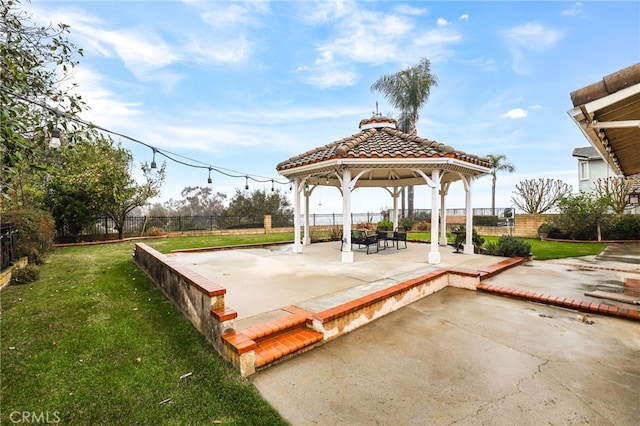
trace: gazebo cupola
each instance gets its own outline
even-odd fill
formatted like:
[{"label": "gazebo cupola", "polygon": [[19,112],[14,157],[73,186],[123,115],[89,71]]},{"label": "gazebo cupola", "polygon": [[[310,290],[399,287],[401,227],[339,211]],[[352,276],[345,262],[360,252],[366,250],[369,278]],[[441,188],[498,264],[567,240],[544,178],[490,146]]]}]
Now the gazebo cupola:
[{"label": "gazebo cupola", "polygon": [[359,130],[364,130],[372,128],[376,128],[376,129],[385,127],[389,127],[395,129],[397,128],[397,122],[395,119],[383,116],[379,114],[375,114],[375,115],[368,119],[364,119],[360,121],[359,126]]},{"label": "gazebo cupola", "polygon": [[[357,188],[385,188],[393,199],[394,212],[393,221],[398,224],[398,198],[404,188],[413,185],[427,185],[432,189],[431,248],[429,255],[429,263],[440,263],[439,245],[446,245],[445,231],[446,219],[444,212],[445,197],[452,182],[462,181],[466,192],[467,222],[467,232],[464,253],[473,254],[472,236],[471,189],[473,178],[490,172],[491,164],[488,159],[457,150],[450,146],[398,130],[396,120],[375,113],[372,117],[360,121],[358,133],[306,152],[279,163],[276,168],[280,174],[294,183],[294,252],[301,253],[304,245],[309,244],[309,197],[316,186],[329,186],[338,188],[343,198],[343,233],[345,241],[342,262],[351,263],[354,259],[350,244],[351,226],[351,193]],[[301,241],[301,195],[305,195],[304,224],[305,241]]]}]

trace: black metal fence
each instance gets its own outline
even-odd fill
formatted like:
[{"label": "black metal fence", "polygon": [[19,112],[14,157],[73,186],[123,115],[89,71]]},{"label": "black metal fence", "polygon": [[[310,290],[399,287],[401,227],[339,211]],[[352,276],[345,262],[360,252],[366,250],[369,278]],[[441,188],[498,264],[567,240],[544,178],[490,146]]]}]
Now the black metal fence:
[{"label": "black metal fence", "polygon": [[[139,235],[157,232],[165,233],[170,232],[177,232],[257,228],[264,228],[264,217],[234,216],[226,216],[211,215],[207,216],[135,216],[127,217],[123,225],[123,235]],[[80,233],[73,235],[65,229],[58,229],[57,240],[79,236],[109,236],[118,233],[116,224],[111,218],[105,217],[97,220],[93,223],[84,227]],[[293,226],[293,218],[272,217],[272,227]]]},{"label": "black metal fence", "polygon": [[0,270],[3,270],[14,263],[17,259],[17,243],[18,231],[14,223],[2,223],[0,226],[0,240],[1,262],[1,266]]},{"label": "black metal fence", "polygon": [[[128,236],[135,235],[149,235],[172,232],[206,231],[260,228],[264,228],[264,216],[243,216],[210,215],[206,216],[134,216],[126,218],[123,228],[123,234]],[[78,234],[73,235],[65,229],[59,229],[56,237],[58,241],[90,236],[112,238],[118,234],[115,222],[108,217],[104,217],[87,226]],[[309,214],[309,222],[311,226],[330,226],[343,225],[343,214],[333,213],[335,214]],[[367,213],[351,213],[351,224],[368,223],[376,223],[383,220],[383,214],[369,212]],[[272,228],[294,227],[294,222],[293,216],[272,215]],[[431,209],[415,210],[414,217],[418,220],[424,220],[431,217]],[[465,209],[447,209],[447,215],[465,215]],[[490,214],[491,209],[474,209],[473,216],[480,216]],[[504,209],[496,209],[499,216]],[[304,215],[300,222],[304,225]]]}]

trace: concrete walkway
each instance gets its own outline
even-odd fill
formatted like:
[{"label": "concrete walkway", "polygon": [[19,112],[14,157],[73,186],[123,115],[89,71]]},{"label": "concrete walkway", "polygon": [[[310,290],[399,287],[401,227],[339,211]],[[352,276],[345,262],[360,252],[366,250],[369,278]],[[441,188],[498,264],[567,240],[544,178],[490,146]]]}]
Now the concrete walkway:
[{"label": "concrete walkway", "polygon": [[[499,425],[580,424],[635,425],[640,417],[640,323],[477,292],[447,288],[313,350],[256,374],[252,379],[259,392],[293,425],[368,425],[372,424]],[[340,264],[339,242],[307,246],[304,254],[294,255],[288,246],[266,249],[176,255],[176,259],[227,288],[226,304],[239,312],[238,329],[282,314],[280,308],[289,305],[303,305],[310,310],[327,308],[335,295],[366,290],[367,285],[382,286],[441,266],[475,270],[496,263],[501,258],[454,254],[450,248],[441,248],[442,264],[435,266],[426,262],[430,245],[410,244],[407,250],[388,249],[377,254],[356,253],[355,264]],[[639,277],[640,245],[621,248],[610,246],[601,256],[546,262],[533,261],[488,279],[493,284],[585,300],[584,291],[620,288],[626,276]]]}]

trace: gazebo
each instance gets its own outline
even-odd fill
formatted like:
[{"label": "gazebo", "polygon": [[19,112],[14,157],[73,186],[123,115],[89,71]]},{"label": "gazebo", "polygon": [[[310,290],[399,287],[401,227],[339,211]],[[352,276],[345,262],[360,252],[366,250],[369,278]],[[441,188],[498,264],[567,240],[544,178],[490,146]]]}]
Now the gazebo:
[{"label": "gazebo", "polygon": [[[472,181],[477,177],[490,172],[491,164],[488,159],[457,150],[450,146],[396,130],[396,120],[380,115],[360,121],[360,132],[309,151],[279,163],[276,168],[279,173],[293,183],[294,205],[294,253],[303,253],[303,245],[309,245],[309,198],[314,189],[319,186],[336,187],[341,191],[343,203],[343,241],[341,259],[343,263],[353,263],[354,255],[351,249],[351,192],[358,188],[385,188],[393,199],[393,222],[398,225],[398,198],[406,186],[428,185],[431,189],[431,247],[427,261],[432,264],[440,263],[439,245],[446,245],[446,217],[445,213],[446,197],[452,182],[462,181],[466,195],[465,199],[466,215],[466,234],[463,253],[473,255],[472,232]],[[304,242],[301,237],[301,195],[305,197]]]}]

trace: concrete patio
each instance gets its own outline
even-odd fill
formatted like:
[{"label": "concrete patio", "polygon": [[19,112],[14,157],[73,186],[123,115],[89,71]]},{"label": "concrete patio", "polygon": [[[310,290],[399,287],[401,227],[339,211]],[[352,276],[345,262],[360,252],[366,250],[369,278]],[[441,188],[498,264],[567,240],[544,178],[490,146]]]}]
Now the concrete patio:
[{"label": "concrete patio", "polygon": [[173,253],[172,258],[227,289],[224,304],[238,312],[237,329],[242,329],[284,315],[283,307],[294,305],[311,312],[319,312],[356,298],[442,268],[453,267],[464,270],[475,271],[496,263],[505,258],[455,253],[452,247],[441,247],[442,264],[432,265],[427,262],[430,244],[408,242],[408,249],[391,247],[367,255],[365,248],[359,249],[354,245],[355,259],[353,264],[342,263],[340,259],[340,241],[307,245],[303,254],[293,254],[291,244],[257,248],[239,249],[211,252],[207,251],[187,253],[183,252]]},{"label": "concrete patio", "polygon": [[[638,322],[461,289],[447,288],[301,355],[257,373],[251,379],[262,395],[293,425],[334,424],[494,424],[498,425],[581,424],[632,425],[640,418],[640,364],[640,327]],[[456,254],[451,247],[441,247],[442,261],[439,265],[427,264],[428,245],[410,242],[407,250],[390,249],[369,255],[356,250],[354,264],[341,264],[338,242],[307,245],[303,254],[292,254],[290,245],[216,252],[176,253],[171,257],[226,288],[226,303],[238,312],[238,330],[287,314],[282,308],[291,304],[316,313],[355,297],[446,266],[471,271],[487,268],[501,259],[489,256]],[[597,289],[621,292],[625,277],[640,278],[640,244],[620,246],[612,245],[601,255],[554,261],[531,261],[487,279],[486,283],[554,295],[569,299],[593,300],[583,292]],[[596,299],[592,301],[629,308],[628,304]]]}]

